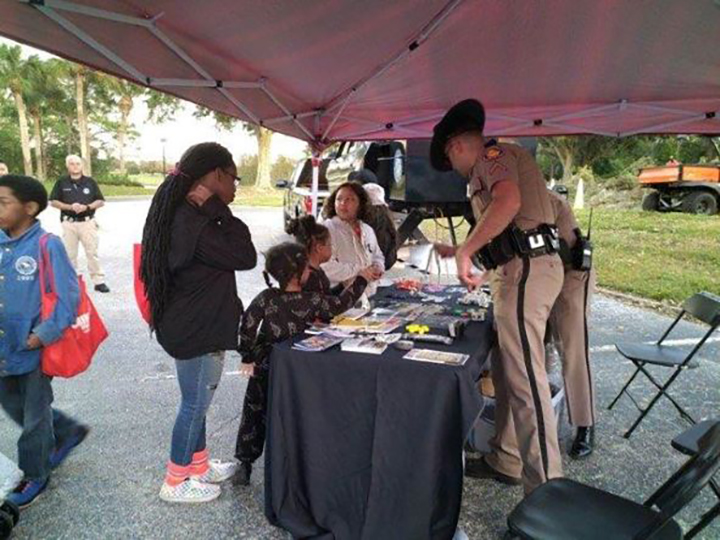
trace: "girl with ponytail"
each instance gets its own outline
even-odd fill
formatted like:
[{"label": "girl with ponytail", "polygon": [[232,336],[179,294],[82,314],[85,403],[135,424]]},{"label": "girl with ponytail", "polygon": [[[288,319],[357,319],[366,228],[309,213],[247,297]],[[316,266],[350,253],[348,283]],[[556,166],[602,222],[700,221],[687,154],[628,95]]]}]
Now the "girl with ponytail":
[{"label": "girl with ponytail", "polygon": [[332,294],[330,281],[320,265],[330,260],[332,253],[332,244],[329,230],[324,225],[317,223],[315,217],[311,215],[307,215],[290,222],[288,232],[293,235],[300,244],[305,247],[308,259],[309,275],[303,286],[303,291],[315,291],[325,294]]},{"label": "girl with ponytail", "polygon": [[[266,254],[264,276],[269,287],[256,297],[245,312],[241,326],[239,351],[242,355],[243,373],[250,376],[244,402],[242,419],[237,438],[236,457],[241,463],[236,483],[249,485],[252,465],[262,454],[264,445],[269,369],[268,357],[273,344],[286,340],[301,333],[317,320],[326,321],[352,307],[363,293],[370,277],[370,270],[362,271],[342,293],[336,296],[313,291],[306,291],[304,285],[310,273],[309,260],[306,247],[291,241],[272,247]],[[278,287],[274,287],[271,278],[277,282]]]},{"label": "girl with ponytail", "polygon": [[237,469],[237,464],[209,460],[206,444],[206,414],[223,371],[224,351],[236,349],[238,329],[243,308],[237,294],[235,271],[253,269],[256,264],[256,252],[247,226],[230,211],[229,205],[234,200],[237,184],[236,167],[228,150],[216,143],[202,143],[189,148],[161,185],[153,198],[143,230],[141,272],[151,310],[151,327],[164,350],[175,359],[181,402],[173,430],[167,473],[160,492],[161,499],[171,502],[197,503],[212,500],[220,495],[219,483],[233,476]]}]

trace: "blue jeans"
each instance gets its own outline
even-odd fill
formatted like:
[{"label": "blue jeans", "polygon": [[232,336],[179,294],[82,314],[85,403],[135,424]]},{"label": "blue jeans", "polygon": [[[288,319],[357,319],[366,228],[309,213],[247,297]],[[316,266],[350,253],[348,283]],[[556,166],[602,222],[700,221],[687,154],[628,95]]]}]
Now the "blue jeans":
[{"label": "blue jeans", "polygon": [[61,446],[64,440],[75,434],[79,425],[74,419],[51,407],[54,398],[51,383],[51,378],[43,374],[39,368],[34,371],[23,375],[0,377],[0,404],[13,421],[23,429],[18,442],[18,465],[25,475],[25,479],[43,481],[50,476],[50,455],[56,446]]},{"label": "blue jeans", "polygon": [[181,393],[181,403],[173,430],[170,459],[176,465],[185,466],[190,464],[194,453],[204,450],[206,446],[206,415],[223,372],[224,362],[224,353],[213,353],[188,360],[176,360],[176,366]]}]

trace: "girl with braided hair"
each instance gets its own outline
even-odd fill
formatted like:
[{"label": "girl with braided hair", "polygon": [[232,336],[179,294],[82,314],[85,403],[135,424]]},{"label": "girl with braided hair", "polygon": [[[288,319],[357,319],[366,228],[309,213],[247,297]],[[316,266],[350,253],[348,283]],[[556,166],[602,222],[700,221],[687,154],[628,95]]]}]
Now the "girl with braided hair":
[{"label": "girl with braided hair", "polygon": [[306,248],[308,259],[308,267],[309,275],[303,286],[303,291],[315,291],[325,294],[333,294],[340,291],[336,289],[331,291],[330,281],[320,265],[330,260],[332,253],[332,244],[329,230],[323,225],[318,223],[313,215],[307,215],[290,221],[288,232],[294,236],[298,242]]},{"label": "girl with braided hair", "polygon": [[169,502],[197,503],[212,500],[220,495],[219,483],[233,476],[238,468],[236,464],[209,460],[206,445],[206,414],[223,371],[224,351],[237,349],[237,334],[243,307],[237,294],[235,271],[253,269],[256,264],[256,252],[247,226],[232,214],[228,205],[234,200],[237,184],[236,167],[228,150],[216,143],[202,143],[189,148],[159,188],[153,198],[143,231],[141,273],[151,308],[151,327],[164,350],[174,358],[182,399],[172,434],[171,450],[165,480],[160,491],[160,498]]},{"label": "girl with braided hair", "polygon": [[[273,344],[281,342],[300,334],[317,320],[326,321],[352,307],[363,293],[370,277],[370,269],[362,271],[342,293],[336,296],[304,290],[304,285],[310,273],[306,248],[297,243],[287,242],[270,248],[265,256],[265,269],[263,273],[268,287],[253,300],[244,315],[241,327],[239,351],[242,355],[243,373],[250,376],[244,400],[242,419],[237,438],[236,457],[240,462],[240,470],[236,478],[237,484],[249,485],[253,463],[262,455],[265,438],[268,378],[269,374],[269,354]],[[273,287],[270,277],[277,281],[279,288]]]}]

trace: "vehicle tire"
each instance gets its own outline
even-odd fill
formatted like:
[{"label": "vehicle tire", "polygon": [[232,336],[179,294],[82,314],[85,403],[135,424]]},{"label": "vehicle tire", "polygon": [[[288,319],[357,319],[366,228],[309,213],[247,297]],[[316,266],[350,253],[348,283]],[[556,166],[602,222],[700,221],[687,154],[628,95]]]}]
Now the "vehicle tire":
[{"label": "vehicle tire", "polygon": [[659,211],[660,201],[660,193],[656,191],[652,191],[644,196],[642,202],[642,209],[645,211]]},{"label": "vehicle tire", "polygon": [[283,211],[284,230],[286,234],[290,234],[290,220],[287,214]]},{"label": "vehicle tire", "polygon": [[688,213],[707,215],[715,215],[718,211],[718,201],[716,197],[713,193],[706,191],[692,191],[685,195],[682,202],[682,211]]}]

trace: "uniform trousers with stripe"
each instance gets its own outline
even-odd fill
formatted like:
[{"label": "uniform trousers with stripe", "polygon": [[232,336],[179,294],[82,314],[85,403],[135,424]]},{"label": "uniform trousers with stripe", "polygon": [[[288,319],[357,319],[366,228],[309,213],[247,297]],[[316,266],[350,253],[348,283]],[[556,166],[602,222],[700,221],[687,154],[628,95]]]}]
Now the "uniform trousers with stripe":
[{"label": "uniform trousers with stripe", "polygon": [[490,442],[492,453],[486,457],[487,464],[506,475],[522,479],[526,494],[550,479],[562,476],[561,454],[559,448],[557,426],[551,399],[551,393],[546,370],[544,340],[547,322],[563,283],[563,265],[558,255],[546,255],[534,258],[517,257],[493,272],[490,283],[494,306],[494,314],[498,332],[499,354],[493,354],[492,375],[496,393],[496,435]]},{"label": "uniform trousers with stripe", "polygon": [[589,356],[588,321],[591,300],[596,284],[596,274],[594,270],[588,272],[566,269],[562,290],[552,309],[550,321],[553,339],[561,359],[569,423],[577,427],[589,427],[595,425],[595,409],[594,386]]}]

